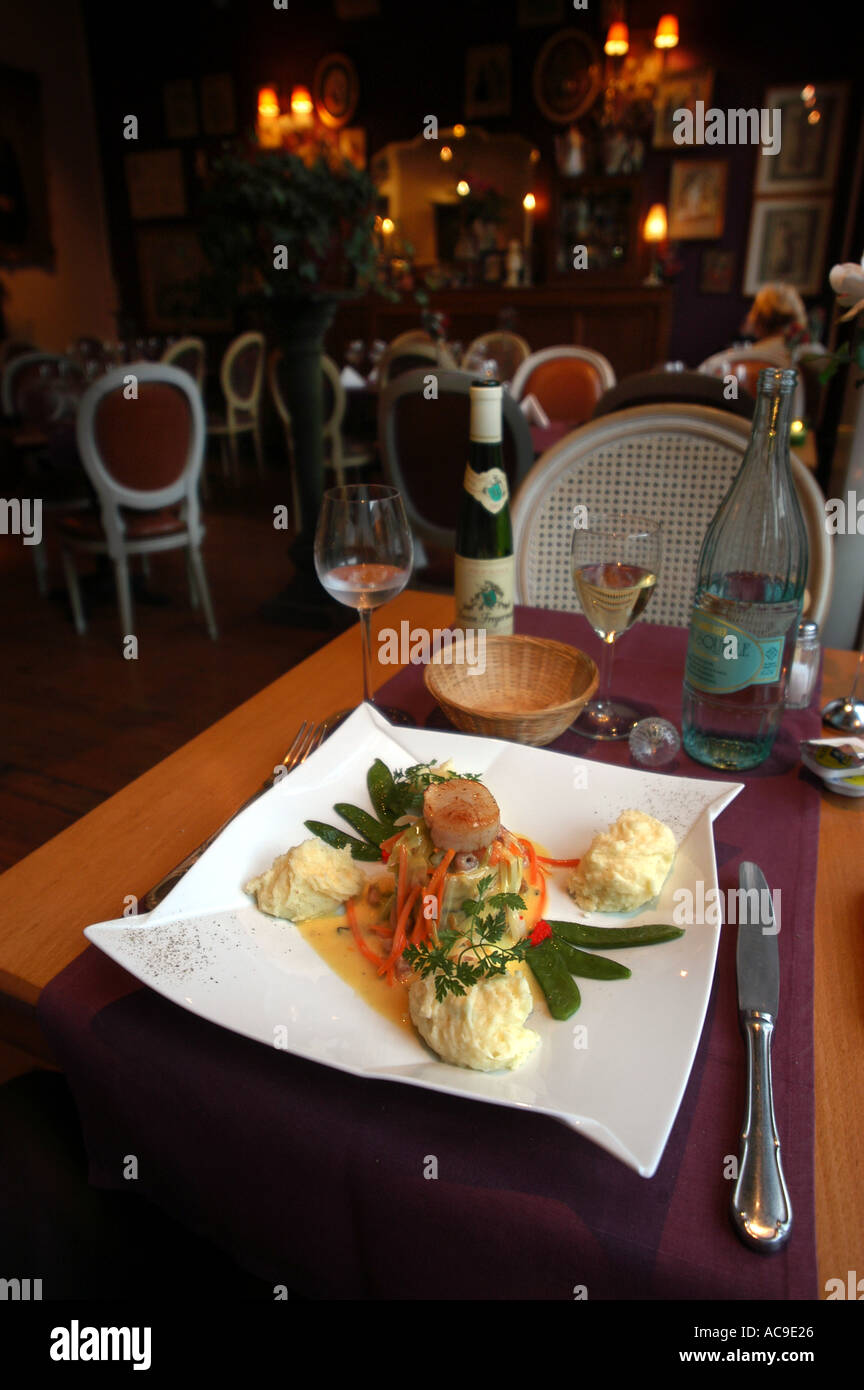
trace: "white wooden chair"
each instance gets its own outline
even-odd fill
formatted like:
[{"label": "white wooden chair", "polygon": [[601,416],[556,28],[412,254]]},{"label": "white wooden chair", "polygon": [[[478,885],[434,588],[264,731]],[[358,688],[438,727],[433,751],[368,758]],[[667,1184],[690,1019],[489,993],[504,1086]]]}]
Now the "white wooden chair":
[{"label": "white wooden chair", "polygon": [[[408,342],[400,342],[398,338],[391,343],[382,355],[377,365],[377,379],[378,389],[383,391],[394,374],[392,370],[393,364],[401,360],[404,364],[402,371],[409,371],[417,367],[418,361],[427,361],[439,370],[457,370],[457,364],[450,350],[443,344],[435,344],[431,339],[423,340],[418,338]],[[409,335],[402,335],[403,339]]]},{"label": "white wooden chair", "polygon": [[345,471],[366,466],[375,458],[373,450],[361,444],[356,444],[344,437],[343,425],[347,404],[346,392],[341,380],[339,370],[334,361],[326,354],[321,356],[326,397],[327,385],[331,396],[331,410],[325,421],[323,431],[325,450],[339,485],[345,485]]},{"label": "white wooden chair", "polygon": [[2,385],[0,385],[0,402],[3,414],[8,420],[20,414],[20,395],[26,383],[38,377],[39,368],[45,365],[56,367],[65,362],[72,366],[71,359],[60,354],[37,350],[33,350],[13,355],[2,368]]},{"label": "white wooden chair", "polygon": [[[788,356],[780,351],[745,346],[740,348],[730,348],[722,352],[714,354],[701,363],[697,369],[701,373],[720,378],[732,375],[755,398],[757,393],[759,372],[765,367],[774,367],[785,369],[795,369]],[[805,410],[805,398],[800,370],[795,394],[794,417],[804,420]]]},{"label": "white wooden chair", "polygon": [[389,347],[398,351],[407,347],[415,345],[419,342],[434,345],[431,335],[425,329],[412,329],[401,333],[388,344]]},{"label": "white wooden chair", "polygon": [[[110,555],[114,565],[123,636],[134,635],[129,559],[183,547],[187,553],[187,572],[193,608],[201,603],[211,639],[218,637],[200,546],[204,536],[197,490],[205,449],[205,419],[199,390],[187,371],[161,363],[138,362],[113,369],[92,385],[81,400],[77,420],[77,441],[81,460],[99,498],[101,519],[92,514],[68,516],[59,521],[64,569],[77,633],[84,634],[86,625],[74,557],[75,552]],[[138,398],[127,399],[123,390],[130,374],[137,378]]]},{"label": "white wooden chair", "polygon": [[203,396],[206,371],[206,349],[204,341],[199,337],[187,336],[179,339],[165,349],[160,358],[162,363],[177,366],[186,371],[192,376]]},{"label": "white wooden chair", "polygon": [[[658,404],[631,408],[598,418],[568,434],[537,461],[514,498],[513,518],[517,592],[522,603],[536,607],[580,611],[571,575],[570,552],[574,506],[620,509],[657,518],[664,526],[664,551],[657,589],[641,621],[681,626],[689,623],[700,551],[705,531],[739,468],[750,437],[750,423],[730,413],[703,406]],[[792,454],[792,473],[807,528],[810,551],[807,616],[821,625],[827,616],[833,584],[833,551],[824,524],[824,497],[804,464]]]},{"label": "white wooden chair", "polygon": [[610,362],[601,353],[580,346],[560,345],[539,350],[529,355],[518,368],[510,385],[510,392],[517,401],[530,394],[535,396],[550,420],[562,420],[580,423],[590,418],[595,405],[604,392],[616,384],[616,377]]},{"label": "white wooden chair", "polygon": [[207,417],[207,431],[209,438],[219,438],[222,450],[223,472],[227,478],[229,471],[229,456],[235,479],[239,471],[237,441],[239,435],[251,432],[259,474],[264,474],[260,432],[260,402],[265,360],[265,340],[262,333],[249,331],[240,335],[230,343],[223,356],[220,368],[220,382],[226,403],[226,414]]},{"label": "white wooden chair", "polygon": [[471,342],[463,354],[461,361],[463,370],[473,371],[472,359],[478,362],[494,359],[498,368],[498,379],[503,383],[511,383],[519,367],[531,354],[530,346],[524,338],[508,330],[495,330],[477,337]]}]

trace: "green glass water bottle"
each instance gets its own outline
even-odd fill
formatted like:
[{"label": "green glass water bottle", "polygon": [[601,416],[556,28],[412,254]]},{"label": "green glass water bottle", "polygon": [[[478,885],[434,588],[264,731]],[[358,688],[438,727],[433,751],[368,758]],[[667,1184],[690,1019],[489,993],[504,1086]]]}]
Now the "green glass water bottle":
[{"label": "green glass water bottle", "polygon": [[497,381],[473,381],[470,388],[470,433],[469,456],[463,480],[463,492],[457,530],[455,568],[456,628],[484,630],[493,635],[512,634],[515,568],[507,477],[503,467],[502,436],[502,387]]},{"label": "green glass water bottle", "polygon": [[701,549],[690,628],[682,703],[683,747],[696,760],[720,769],[745,770],[763,762],[770,753],[780,725],[786,677],[792,660],[808,569],[808,539],[790,468],[789,435],[797,372],[773,368],[761,371],[751,438],[740,469],[708,529]]}]

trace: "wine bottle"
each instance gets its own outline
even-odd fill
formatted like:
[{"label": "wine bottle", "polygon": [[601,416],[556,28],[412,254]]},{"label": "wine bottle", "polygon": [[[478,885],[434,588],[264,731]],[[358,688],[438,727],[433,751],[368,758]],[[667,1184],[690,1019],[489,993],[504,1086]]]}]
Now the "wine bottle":
[{"label": "wine bottle", "polygon": [[502,387],[496,380],[473,381],[470,388],[470,432],[469,455],[463,480],[463,491],[457,531],[455,566],[456,628],[483,629],[494,635],[512,633],[515,565],[507,478],[503,468],[502,437]]},{"label": "wine bottle", "polygon": [[686,751],[699,761],[721,769],[744,770],[763,762],[771,751],[782,716],[785,683],[795,644],[809,561],[807,535],[790,468],[789,437],[797,372],[772,368],[761,371],[751,438],[741,466],[706,533],[699,560],[686,663],[682,707],[683,740]]}]

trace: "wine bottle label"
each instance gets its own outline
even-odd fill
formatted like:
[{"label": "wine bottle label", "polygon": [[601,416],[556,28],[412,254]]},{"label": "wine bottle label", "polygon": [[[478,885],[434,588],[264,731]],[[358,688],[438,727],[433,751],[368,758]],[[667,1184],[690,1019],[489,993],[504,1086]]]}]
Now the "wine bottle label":
[{"label": "wine bottle label", "polygon": [[513,617],[515,566],[515,557],[511,555],[495,559],[472,559],[456,554],[455,559],[455,591],[456,605],[455,626],[470,629],[485,629],[491,634],[510,634],[513,630]]},{"label": "wine bottle label", "polygon": [[685,673],[686,680],[691,687],[708,692],[731,693],[753,685],[774,683],[781,679],[785,634],[758,638],[741,627],[695,608],[691,619]]},{"label": "wine bottle label", "polygon": [[489,512],[494,515],[501,511],[508,504],[509,492],[506,474],[501,469],[495,468],[482,472],[476,472],[470,465],[466,465],[463,485],[466,492],[475,499]]}]

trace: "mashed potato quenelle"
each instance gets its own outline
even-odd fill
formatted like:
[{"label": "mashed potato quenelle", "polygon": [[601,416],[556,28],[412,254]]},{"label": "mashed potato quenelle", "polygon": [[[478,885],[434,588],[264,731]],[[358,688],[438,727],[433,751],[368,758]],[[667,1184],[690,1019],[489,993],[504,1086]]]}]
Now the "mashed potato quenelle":
[{"label": "mashed potato quenelle", "polygon": [[460,996],[449,994],[440,1003],[435,997],[435,981],[433,976],[415,980],[409,989],[409,1006],[412,1021],[426,1043],[444,1062],[483,1071],[515,1068],[525,1061],[540,1043],[539,1035],[523,1025],[534,1007],[531,990],[523,974],[516,972],[484,978]]},{"label": "mashed potato quenelle", "polygon": [[624,811],[610,828],[595,836],[588,852],[570,876],[568,891],[580,908],[593,911],[626,912],[638,908],[657,896],[671,869],[677,849],[676,841],[671,831],[664,823],[638,810],[629,809]]},{"label": "mashed potato quenelle", "polygon": [[366,881],[364,873],[352,859],[350,848],[336,849],[317,838],[310,838],[276,858],[271,868],[246,884],[245,891],[256,896],[258,909],[268,914],[294,921],[301,921],[334,913],[350,898],[361,891]]}]

